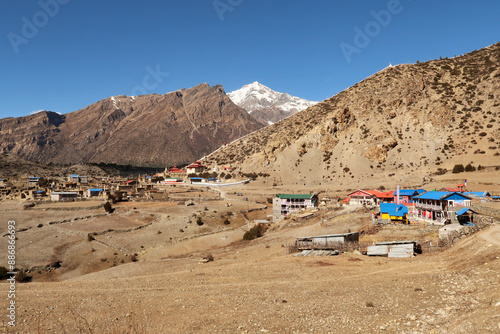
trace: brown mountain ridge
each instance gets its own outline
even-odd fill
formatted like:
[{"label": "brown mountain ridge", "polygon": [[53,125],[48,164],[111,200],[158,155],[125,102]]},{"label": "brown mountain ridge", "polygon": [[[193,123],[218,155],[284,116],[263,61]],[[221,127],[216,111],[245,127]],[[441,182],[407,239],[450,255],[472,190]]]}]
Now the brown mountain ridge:
[{"label": "brown mountain ridge", "polygon": [[114,163],[123,165],[150,166],[160,166],[187,163],[191,162],[224,144],[258,129],[264,126],[230,100],[221,85],[211,86],[205,83],[189,89],[183,89],[162,95],[155,94],[132,97],[123,95],[111,97],[97,102],[83,109],[63,115],[47,111],[24,117],[0,119],[0,151],[14,154],[31,161],[62,163]]},{"label": "brown mountain ridge", "polygon": [[276,184],[316,185],[333,183],[337,186],[352,187],[383,184],[389,180],[412,184],[435,172],[453,168],[454,164],[472,164],[487,166],[500,165],[500,42],[489,47],[450,59],[435,60],[422,63],[390,66],[332,97],[291,117],[243,138],[208,156],[204,161],[210,165],[230,164],[244,172],[256,172],[269,173]]}]

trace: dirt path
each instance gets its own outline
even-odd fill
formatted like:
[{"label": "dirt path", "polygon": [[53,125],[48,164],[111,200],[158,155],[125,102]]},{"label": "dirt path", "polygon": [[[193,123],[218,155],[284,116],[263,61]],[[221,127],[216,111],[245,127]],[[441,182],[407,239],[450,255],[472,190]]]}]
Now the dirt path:
[{"label": "dirt path", "polygon": [[500,225],[496,224],[485,230],[478,233],[478,236],[484,240],[499,247],[500,247]]}]

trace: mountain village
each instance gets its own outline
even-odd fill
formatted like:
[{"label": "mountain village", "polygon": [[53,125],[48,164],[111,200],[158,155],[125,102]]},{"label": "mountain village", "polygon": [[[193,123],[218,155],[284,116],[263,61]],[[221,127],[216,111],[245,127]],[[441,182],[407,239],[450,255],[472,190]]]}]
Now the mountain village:
[{"label": "mountain village", "polygon": [[[18,253],[16,279],[24,285],[20,301],[30,318],[18,326],[19,332],[36,332],[36,327],[65,333],[67,328],[86,328],[86,332],[167,332],[198,332],[210,329],[247,333],[279,332],[284,325],[296,326],[290,332],[391,332],[431,331],[455,332],[466,320],[470,329],[487,323],[488,329],[496,328],[500,295],[498,285],[500,220],[500,171],[499,48],[498,44],[456,58],[391,66],[320,103],[273,91],[257,81],[227,95],[221,85],[202,84],[162,95],[113,96],[66,115],[45,111],[18,119],[0,119],[0,162],[0,216],[15,217]],[[307,316],[314,325],[296,325],[296,314]],[[99,291],[106,285],[102,298],[88,297],[88,291]],[[0,240],[0,247],[7,249],[7,233]],[[340,300],[350,305],[345,309],[336,308]],[[43,294],[49,285],[60,289]],[[115,293],[128,295],[124,303]],[[474,63],[488,64],[471,70]]]}]

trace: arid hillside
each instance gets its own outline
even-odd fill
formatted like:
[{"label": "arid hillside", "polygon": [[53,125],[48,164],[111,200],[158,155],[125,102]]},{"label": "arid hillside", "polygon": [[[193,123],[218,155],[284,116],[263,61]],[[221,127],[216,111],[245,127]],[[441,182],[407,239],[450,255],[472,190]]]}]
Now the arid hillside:
[{"label": "arid hillside", "polygon": [[63,115],[47,111],[20,118],[8,118],[0,120],[0,151],[14,154],[31,161],[62,163],[114,163],[123,165],[150,166],[159,166],[188,163],[212,151],[223,144],[256,130],[264,126],[230,100],[221,85],[211,86],[202,84],[189,89],[183,89],[163,95],[154,94],[131,97],[123,95],[107,98],[78,111]]},{"label": "arid hillside", "polygon": [[443,59],[414,64],[405,64],[386,68],[342,92],[289,118],[243,138],[208,156],[204,161],[208,164],[229,164],[243,172],[268,173],[276,184],[319,185],[323,183],[334,183],[338,186],[397,183],[414,183],[422,180],[424,176],[446,169],[450,171],[455,164],[469,164],[487,166],[500,166],[500,43],[451,59]]}]

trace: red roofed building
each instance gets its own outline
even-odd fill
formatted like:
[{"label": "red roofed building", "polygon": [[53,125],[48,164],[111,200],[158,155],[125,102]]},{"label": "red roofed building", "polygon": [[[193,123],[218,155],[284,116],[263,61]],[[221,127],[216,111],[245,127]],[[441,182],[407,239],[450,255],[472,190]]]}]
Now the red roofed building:
[{"label": "red roofed building", "polygon": [[[357,190],[357,191],[351,193],[346,196],[349,198],[349,205],[376,205],[377,201],[375,193],[374,192],[376,191]],[[378,190],[377,193],[379,193]]]},{"label": "red roofed building", "polygon": [[205,171],[207,167],[204,165],[199,161],[195,161],[194,163],[186,167],[186,171],[188,175],[189,174],[201,173]]},{"label": "red roofed building", "polygon": [[377,190],[358,190],[354,192],[347,195],[348,197],[343,201],[347,200],[348,204],[353,205],[377,205],[382,202],[389,203],[393,202],[394,198],[392,191],[388,192],[381,192]]},{"label": "red roofed building", "polygon": [[377,197],[379,200],[379,204],[380,202],[387,203],[393,203],[394,201],[394,194],[393,196],[394,191],[389,191],[387,192],[380,192],[380,193]]},{"label": "red roofed building", "polygon": [[179,169],[177,166],[175,166],[173,167],[169,169],[168,168],[168,173],[186,173],[186,170]]}]

